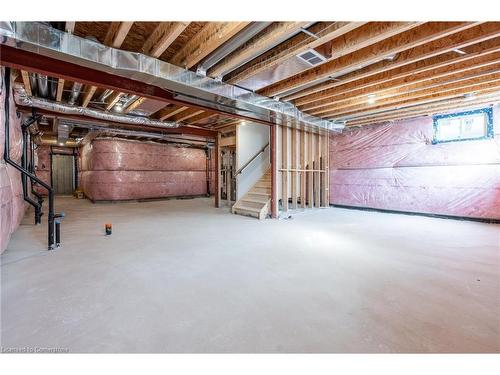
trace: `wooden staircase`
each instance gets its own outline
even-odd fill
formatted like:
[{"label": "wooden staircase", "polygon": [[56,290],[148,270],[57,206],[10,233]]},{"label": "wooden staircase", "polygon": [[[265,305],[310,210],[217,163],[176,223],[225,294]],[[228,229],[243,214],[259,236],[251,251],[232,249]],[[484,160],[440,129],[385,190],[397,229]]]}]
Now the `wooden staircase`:
[{"label": "wooden staircase", "polygon": [[240,199],[232,206],[232,213],[247,216],[255,217],[261,220],[266,218],[269,212],[271,203],[271,170],[269,169],[253,187]]}]

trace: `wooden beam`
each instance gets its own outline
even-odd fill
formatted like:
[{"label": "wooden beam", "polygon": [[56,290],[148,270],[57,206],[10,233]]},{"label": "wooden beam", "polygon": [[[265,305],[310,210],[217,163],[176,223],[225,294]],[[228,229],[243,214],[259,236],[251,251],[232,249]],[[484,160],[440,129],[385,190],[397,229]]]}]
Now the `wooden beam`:
[{"label": "wooden beam", "polygon": [[188,69],[194,66],[209,54],[223,44],[249,24],[249,22],[209,22],[192,38],[185,44],[183,48],[176,53],[170,61],[171,63]]},{"label": "wooden beam", "polygon": [[277,180],[277,141],[277,132],[278,126],[270,126],[270,149],[271,171],[271,218],[278,218],[278,203]]},{"label": "wooden beam", "polygon": [[476,99],[472,100],[465,98],[460,98],[449,100],[444,103],[433,103],[429,105],[424,104],[417,107],[407,108],[384,115],[379,115],[352,120],[347,122],[347,127],[359,126],[391,121],[391,122],[414,117],[418,117],[437,114],[454,110],[465,110],[482,105],[491,104],[500,102],[500,94],[494,92],[483,95],[479,95]]},{"label": "wooden beam", "polygon": [[220,155],[221,151],[220,147],[221,135],[222,134],[218,133],[215,139],[215,146],[213,150],[214,150],[215,156],[215,174],[216,172],[215,181],[215,206],[216,208],[220,208],[221,195],[221,188],[220,190],[221,182],[221,176]]},{"label": "wooden beam", "polygon": [[76,27],[76,22],[74,21],[66,21],[65,24],[65,31],[72,34],[74,33],[75,25]]},{"label": "wooden beam", "polygon": [[120,98],[122,94],[122,93],[118,91],[115,91],[107,98],[106,103],[106,110],[108,111],[112,108],[113,108]]},{"label": "wooden beam", "polygon": [[310,111],[343,101],[372,94],[379,94],[391,89],[407,87],[432,81],[433,82],[438,79],[447,80],[461,78],[479,71],[483,71],[500,62],[500,50],[498,52],[479,57],[466,60],[457,64],[444,66],[435,69],[427,70],[417,73],[405,75],[404,77],[394,79],[390,78],[377,84],[371,83],[354,87],[348,83],[349,88],[340,86],[336,89],[330,89],[325,99],[318,100],[300,106],[300,99],[295,103],[301,111]]},{"label": "wooden beam", "polygon": [[62,100],[62,96],[64,88],[65,80],[60,78],[59,77],[58,81],[56,97],[56,101],[59,102]]},{"label": "wooden beam", "polygon": [[213,77],[217,77],[222,76],[259,54],[259,52],[268,50],[291,35],[307,25],[307,22],[274,22],[264,30],[239,47],[208,70],[207,75]]},{"label": "wooden beam", "polygon": [[156,58],[160,57],[163,53],[177,38],[186,28],[189,24],[189,22],[161,22],[150,35],[144,44],[142,51],[143,53],[151,56]]},{"label": "wooden beam", "polygon": [[111,22],[104,40],[104,44],[116,48],[120,48],[127,35],[131,28],[134,22]]},{"label": "wooden beam", "polygon": [[343,110],[347,108],[364,108],[376,105],[382,100],[396,100],[400,97],[410,95],[415,98],[427,95],[437,93],[448,91],[452,89],[463,87],[467,87],[467,85],[488,81],[489,77],[493,74],[500,72],[500,64],[496,64],[492,66],[487,66],[476,70],[469,74],[452,77],[439,78],[417,83],[412,85],[405,86],[404,88],[398,87],[378,92],[378,94],[372,94],[373,104],[368,100],[366,95],[358,96],[344,100],[336,101],[328,107],[324,107],[308,112],[314,115],[322,115],[325,113],[330,113]]},{"label": "wooden beam", "polygon": [[[392,36],[386,39],[330,61],[284,80],[271,85],[259,91],[259,94],[272,97],[313,82],[320,81],[353,69],[358,68],[375,63],[388,56],[392,56],[401,52],[430,42],[473,27],[479,23],[467,22],[430,22],[399,34],[394,35],[394,30],[390,29]],[[500,28],[500,24],[496,27]]]},{"label": "wooden beam", "polygon": [[225,81],[232,84],[237,83],[263,71],[280,64],[291,57],[295,56],[309,49],[315,48],[356,28],[366,23],[364,22],[317,22],[306,30],[316,35],[316,38],[305,33],[300,33],[265,53],[257,57],[229,74],[225,77]]},{"label": "wooden beam", "polygon": [[181,122],[185,121],[191,118],[204,112],[204,111],[197,108],[189,108],[175,115],[171,118],[172,121]]},{"label": "wooden beam", "polygon": [[[284,100],[294,100],[308,96],[300,101],[300,105],[317,100],[318,96],[313,96],[314,92],[321,97],[330,89],[350,83],[352,86],[359,87],[373,79],[375,84],[386,81],[392,77],[394,79],[464,61],[477,55],[490,53],[498,51],[500,31],[499,23],[486,23],[464,31],[408,50],[391,60],[383,60],[352,72],[340,76],[338,81],[323,83],[290,95],[285,96]],[[453,51],[457,49],[467,49],[468,55],[459,55]],[[375,82],[378,78],[381,82]]]},{"label": "wooden beam", "polygon": [[235,146],[236,144],[236,136],[231,136],[227,137],[221,138],[220,145],[220,147],[224,147]]},{"label": "wooden beam", "polygon": [[313,171],[314,167],[313,146],[313,132],[307,132],[307,142],[308,140],[307,151],[308,155],[307,160],[308,164],[307,169],[308,169],[307,176],[307,185],[308,205],[309,209],[314,207],[313,197],[313,177],[314,173]]},{"label": "wooden beam", "polygon": [[[320,174],[320,172],[314,172],[314,195],[315,207],[319,208],[321,205]],[[315,155],[314,170],[321,170],[320,162],[321,152],[320,146],[321,144],[320,139],[320,135],[317,133],[314,134],[315,151]]]},{"label": "wooden beam", "polygon": [[174,106],[170,105],[165,107],[154,113],[151,117],[163,121],[187,109],[189,107],[183,107]]},{"label": "wooden beam", "polygon": [[198,115],[194,116],[189,119],[189,123],[192,124],[200,122],[200,121],[208,119],[213,117],[218,116],[218,114],[213,112],[208,111],[204,111],[206,112],[203,112]]},{"label": "wooden beam", "polygon": [[127,114],[135,109],[143,103],[146,99],[145,97],[139,97],[127,107],[123,110],[123,113]]},{"label": "wooden beam", "polygon": [[21,70],[21,73],[22,79],[26,93],[28,96],[32,96],[33,95],[32,92],[31,85],[28,72],[24,70]]},{"label": "wooden beam", "polygon": [[492,90],[498,90],[500,87],[500,79],[498,78],[488,83],[483,83],[475,85],[470,85],[464,88],[444,92],[436,94],[432,94],[422,97],[418,100],[412,99],[402,100],[397,102],[381,103],[377,106],[373,107],[368,110],[360,112],[358,110],[340,113],[326,117],[329,119],[340,121],[350,120],[373,114],[382,113],[386,114],[392,111],[406,107],[410,107],[423,104],[427,104],[462,97],[466,94],[472,93],[477,94],[483,92],[489,92]]},{"label": "wooden beam", "polygon": [[[297,129],[292,127],[291,132],[291,165],[292,169],[297,169]],[[291,175],[291,183],[292,205],[292,209],[297,209],[297,180],[298,172],[292,170]]]},{"label": "wooden beam", "polygon": [[93,96],[97,88],[96,86],[90,86],[86,91],[84,96],[83,98],[82,107],[87,107]]},{"label": "wooden beam", "polygon": [[282,144],[282,172],[281,170],[282,178],[282,185],[281,189],[282,197],[282,210],[287,213],[288,209],[288,152],[288,126],[281,126]]}]

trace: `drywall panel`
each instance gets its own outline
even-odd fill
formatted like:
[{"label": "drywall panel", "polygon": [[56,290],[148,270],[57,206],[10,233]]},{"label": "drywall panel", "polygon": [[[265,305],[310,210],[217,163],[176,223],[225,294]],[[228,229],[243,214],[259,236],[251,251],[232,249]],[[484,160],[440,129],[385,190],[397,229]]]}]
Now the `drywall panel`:
[{"label": "drywall panel", "polygon": [[[244,123],[236,126],[236,153],[237,165],[236,169],[240,169],[246,163],[262,148],[269,143],[270,137],[270,130],[268,126],[251,123]],[[237,194],[237,199],[243,197],[250,189],[262,176],[270,167],[270,147],[267,147],[265,151],[248,165],[237,178],[236,184]]]}]

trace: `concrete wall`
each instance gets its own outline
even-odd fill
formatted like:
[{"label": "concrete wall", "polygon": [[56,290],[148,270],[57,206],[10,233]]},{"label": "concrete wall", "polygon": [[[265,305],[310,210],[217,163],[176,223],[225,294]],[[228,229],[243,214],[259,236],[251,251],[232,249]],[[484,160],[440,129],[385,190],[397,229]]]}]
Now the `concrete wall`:
[{"label": "concrete wall", "polygon": [[433,132],[433,124],[432,117],[428,117],[367,126],[330,137],[330,203],[340,205],[475,218],[490,219],[500,219],[500,106],[494,106],[494,139],[432,144]]},{"label": "concrete wall", "polygon": [[[263,147],[270,141],[270,131],[268,126],[251,123],[245,123],[237,126],[236,131],[236,169],[240,168],[246,163]],[[243,171],[237,178],[236,184],[237,188],[237,199],[243,197],[250,189],[262,176],[270,166],[270,156],[269,147],[250,164]]]},{"label": "concrete wall", "polygon": [[[141,142],[115,139],[95,139],[80,150],[79,166],[80,176],[80,186],[88,197],[93,200],[119,200],[140,199],[203,195],[207,194],[206,155],[205,150],[193,148],[183,148],[151,142]],[[211,173],[212,179],[215,173]]]},{"label": "concrete wall", "polygon": [[[5,89],[4,72],[3,67],[0,72],[0,167],[0,253],[5,250],[12,234],[18,227],[24,215],[26,207],[23,197],[21,179],[21,174],[13,167],[5,163],[3,157],[4,153],[5,131],[5,109],[4,102],[6,93]],[[12,94],[10,93],[9,115],[10,127],[10,158],[20,165],[22,152],[22,141],[21,120],[16,114],[15,105]]]}]

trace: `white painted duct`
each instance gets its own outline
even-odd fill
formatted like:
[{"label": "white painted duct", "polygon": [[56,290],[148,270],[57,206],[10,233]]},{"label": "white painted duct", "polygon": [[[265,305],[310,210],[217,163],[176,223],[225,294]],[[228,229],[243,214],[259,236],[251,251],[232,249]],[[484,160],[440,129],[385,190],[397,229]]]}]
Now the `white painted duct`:
[{"label": "white painted duct", "polygon": [[15,95],[14,95],[16,104],[24,106],[39,108],[53,112],[71,115],[85,116],[106,121],[128,124],[150,126],[161,128],[176,128],[180,126],[180,124],[175,122],[166,122],[150,119],[150,118],[126,115],[115,113],[111,113],[85,107],[75,106],[52,101],[45,99],[32,97],[27,95],[25,89],[19,84],[14,87]]}]

